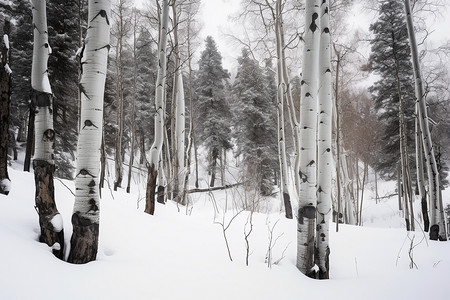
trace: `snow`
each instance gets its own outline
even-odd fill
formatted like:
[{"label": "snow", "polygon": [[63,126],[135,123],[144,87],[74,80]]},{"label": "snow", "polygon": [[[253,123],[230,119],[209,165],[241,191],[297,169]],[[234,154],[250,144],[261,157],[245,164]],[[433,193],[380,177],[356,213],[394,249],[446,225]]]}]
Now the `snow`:
[{"label": "snow", "polygon": [[[249,266],[245,265],[245,249],[244,230],[250,213],[243,212],[233,219],[226,233],[233,261],[229,260],[221,227],[218,222],[228,223],[238,211],[236,207],[250,195],[232,190],[193,194],[193,209],[186,209],[170,202],[165,205],[158,204],[154,217],[143,213],[143,201],[137,203],[145,194],[145,180],[140,180],[140,185],[133,185],[130,195],[121,190],[114,192],[103,188],[101,206],[99,251],[96,261],[83,265],[72,265],[54,258],[50,247],[38,242],[40,232],[37,215],[34,209],[34,175],[9,168],[9,174],[14,186],[8,197],[0,194],[0,299],[197,299],[259,299],[346,299],[425,299],[429,298],[448,299],[447,282],[450,275],[450,242],[428,241],[427,236],[419,230],[415,233],[406,234],[400,215],[395,211],[396,197],[387,198],[377,205],[371,198],[370,183],[366,188],[364,227],[341,225],[337,234],[333,223],[330,232],[331,253],[330,257],[331,279],[322,281],[306,278],[295,268],[296,250],[296,220],[286,220],[279,212],[253,213],[253,230],[249,238],[250,246]],[[54,217],[52,224],[64,223],[65,243],[69,244],[72,227],[70,222],[73,206],[73,195],[60,181],[55,180],[55,196],[59,211],[64,218]],[[270,229],[278,240],[272,250],[273,261],[283,259],[269,268],[265,262],[267,253]],[[417,268],[410,269],[409,255],[411,239],[413,239],[413,257]],[[392,185],[379,182],[380,196],[384,196],[383,187],[392,192]],[[65,185],[74,190],[74,182],[64,181]],[[448,200],[450,193],[446,189],[444,198]]]},{"label": "snow", "polygon": [[50,221],[55,230],[55,232],[61,232],[59,231],[63,230],[63,220],[61,214],[55,214]]},{"label": "snow", "polygon": [[9,43],[9,38],[7,34],[4,34],[3,37],[3,43],[8,50],[10,48]]},{"label": "snow", "polygon": [[6,64],[4,68],[6,69],[4,70],[8,73],[7,74],[11,75],[12,74],[12,70],[10,68],[8,64]]},{"label": "snow", "polygon": [[10,191],[11,189],[11,181],[9,179],[5,178],[0,180],[0,186],[3,191]]}]

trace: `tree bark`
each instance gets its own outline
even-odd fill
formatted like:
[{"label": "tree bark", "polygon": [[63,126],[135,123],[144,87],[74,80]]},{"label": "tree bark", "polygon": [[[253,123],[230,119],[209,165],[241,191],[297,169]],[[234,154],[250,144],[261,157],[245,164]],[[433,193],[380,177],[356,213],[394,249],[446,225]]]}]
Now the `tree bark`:
[{"label": "tree bark", "polygon": [[136,16],[137,12],[134,10],[134,19],[133,42],[133,68],[134,66],[133,85],[132,107],[131,114],[131,142],[130,159],[128,171],[128,176],[126,192],[130,194],[130,189],[132,173],[132,168],[134,160],[135,142],[135,112],[136,90],[137,88],[136,83],[137,71],[136,48],[136,33],[137,23]]},{"label": "tree bark", "polygon": [[11,71],[9,65],[9,44],[10,22],[6,20],[3,29],[4,35],[1,49],[0,78],[0,151],[0,194],[9,195],[11,182],[8,173],[8,165],[7,161],[8,151],[9,123],[11,92]]},{"label": "tree bark", "polygon": [[315,277],[314,264],[314,248],[316,217],[317,193],[316,180],[317,161],[316,150],[317,126],[318,77],[320,32],[320,0],[307,0],[305,8],[305,26],[303,58],[302,64],[303,68],[302,72],[300,112],[300,166],[299,170],[294,170],[300,175],[300,186],[297,235],[297,267],[304,275]]},{"label": "tree bark", "polygon": [[33,56],[31,78],[32,91],[31,101],[36,110],[35,119],[35,154],[33,162],[36,192],[35,197],[36,209],[38,213],[40,226],[41,230],[40,241],[45,243],[52,248],[54,255],[61,259],[63,258],[64,244],[63,222],[61,216],[57,210],[54,195],[53,173],[55,168],[54,163],[54,147],[55,133],[53,127],[53,116],[52,93],[48,76],[47,63],[49,57],[51,53],[51,49],[48,43],[46,8],[46,1],[36,0],[32,0],[32,7],[34,33]]},{"label": "tree bark", "polygon": [[276,6],[275,26],[276,30],[277,50],[277,114],[278,136],[278,152],[280,168],[280,190],[282,197],[285,210],[285,217],[289,219],[293,218],[292,208],[288,186],[288,173],[286,149],[285,143],[286,143],[284,124],[285,124],[284,117],[284,108],[285,82],[283,79],[283,64],[281,34],[281,10],[280,12],[281,1],[278,0]]},{"label": "tree bark", "polygon": [[99,194],[100,150],[102,144],[104,88],[105,84],[110,37],[111,5],[110,0],[89,0],[88,15],[88,26],[86,40],[81,63],[82,69],[82,76],[80,84],[82,106],[81,117],[81,127],[77,147],[77,161],[75,181],[75,200],[72,218],[73,232],[71,239],[71,248],[68,261],[75,264],[86,263],[96,259],[98,247],[100,199]]},{"label": "tree bark", "polygon": [[145,212],[152,214],[154,213],[154,208],[156,184],[157,173],[159,161],[163,144],[164,134],[164,98],[166,74],[166,53],[167,43],[168,9],[168,0],[163,0],[162,13],[158,51],[159,56],[156,86],[155,107],[155,132],[153,145],[151,147],[148,163],[149,163],[148,170],[148,181],[146,195],[146,207]]},{"label": "tree bark", "polygon": [[331,82],[331,39],[329,27],[329,0],[323,0],[320,8],[321,12],[320,25],[321,25],[319,71],[320,80],[318,125],[317,160],[317,224],[315,260],[316,264],[319,268],[318,275],[318,279],[329,279],[329,256],[330,252],[329,241],[329,229],[331,213],[332,177],[332,165],[333,161],[331,148],[332,146],[332,109],[333,105],[331,93],[332,93]]},{"label": "tree bark", "polygon": [[[447,240],[444,216],[442,209],[442,200],[439,193],[440,185],[439,173],[437,167],[436,159],[430,131],[427,112],[426,101],[424,97],[424,89],[422,81],[422,76],[420,68],[418,49],[413,25],[413,21],[410,4],[410,0],[404,0],[406,19],[411,50],[416,89],[416,95],[419,106],[419,122],[422,135],[423,150],[424,150],[428,174],[428,191],[430,199],[430,215],[431,213],[430,223],[431,227],[436,226],[439,232],[438,237],[433,236],[433,239]],[[432,239],[431,230],[430,231],[430,239]]]}]

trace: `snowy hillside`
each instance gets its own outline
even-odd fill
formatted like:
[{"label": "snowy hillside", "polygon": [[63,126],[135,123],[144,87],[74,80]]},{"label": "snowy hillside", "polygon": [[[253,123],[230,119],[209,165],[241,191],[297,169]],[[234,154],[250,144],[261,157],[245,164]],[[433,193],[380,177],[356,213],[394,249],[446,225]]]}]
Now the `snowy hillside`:
[{"label": "snowy hillside", "polygon": [[[364,227],[340,225],[339,232],[335,233],[333,224],[331,236],[331,279],[326,281],[313,280],[305,277],[295,268],[296,250],[296,221],[286,219],[279,213],[254,213],[251,219],[253,225],[249,240],[249,266],[246,266],[246,246],[244,235],[250,231],[249,213],[233,209],[225,210],[225,201],[228,207],[237,199],[245,199],[245,194],[236,190],[221,191],[212,195],[205,193],[194,194],[194,208],[188,211],[172,203],[157,206],[155,217],[142,213],[144,202],[136,203],[144,194],[136,188],[128,195],[122,190],[113,193],[104,188],[101,206],[100,244],[97,261],[84,265],[73,265],[57,260],[47,246],[38,242],[39,227],[37,214],[34,208],[34,175],[10,169],[12,190],[9,196],[0,195],[0,299],[197,299],[340,299],[426,299],[432,296],[436,299],[449,299],[449,291],[445,288],[450,276],[450,242],[430,242],[421,231],[408,235],[402,226],[402,219],[395,206],[396,199],[387,199],[378,204],[374,203],[369,192],[365,200]],[[72,182],[55,180],[57,206],[64,219],[66,244],[70,243],[71,228],[70,218],[74,198],[69,189],[74,189]],[[229,259],[221,225],[226,226],[231,219],[231,225],[225,232],[233,261]],[[267,261],[269,244],[272,264],[270,269]],[[410,270],[410,254],[414,261],[414,267]],[[393,187],[385,183],[387,189]],[[449,198],[448,189],[445,198]]]}]

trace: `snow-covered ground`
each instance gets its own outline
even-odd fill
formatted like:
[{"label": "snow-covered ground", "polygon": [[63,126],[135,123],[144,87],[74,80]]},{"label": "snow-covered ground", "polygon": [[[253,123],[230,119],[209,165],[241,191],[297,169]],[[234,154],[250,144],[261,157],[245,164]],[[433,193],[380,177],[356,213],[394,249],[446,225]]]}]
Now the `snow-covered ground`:
[{"label": "snow-covered ground", "polygon": [[[56,259],[46,245],[38,242],[39,227],[37,214],[34,208],[34,175],[10,169],[12,188],[9,196],[0,195],[0,299],[196,299],[256,299],[346,299],[450,299],[450,292],[446,287],[450,277],[450,242],[431,242],[419,228],[415,234],[407,234],[394,197],[383,199],[379,204],[375,204],[369,182],[367,187],[363,214],[365,227],[340,225],[338,234],[334,231],[335,223],[331,229],[330,280],[322,281],[306,278],[295,268],[296,252],[296,220],[286,220],[274,205],[266,205],[265,212],[252,214],[252,231],[249,237],[250,253],[248,267],[245,262],[246,250],[244,235],[250,231],[250,212],[240,212],[238,203],[254,199],[253,195],[245,194],[242,189],[193,194],[193,206],[187,210],[171,202],[157,206],[154,217],[143,213],[144,182],[137,180],[130,194],[103,189],[98,260],[85,265],[72,265]],[[72,231],[70,220],[74,198],[69,189],[74,190],[73,182],[55,180],[57,207],[63,217],[67,245]],[[380,183],[380,196],[393,192],[394,186],[390,183]],[[229,259],[221,224],[227,226],[231,219],[231,224],[225,232],[233,261]],[[267,261],[269,245],[272,264],[270,269]],[[410,254],[415,266],[410,270]],[[448,189],[444,195],[447,200],[450,195]]]}]

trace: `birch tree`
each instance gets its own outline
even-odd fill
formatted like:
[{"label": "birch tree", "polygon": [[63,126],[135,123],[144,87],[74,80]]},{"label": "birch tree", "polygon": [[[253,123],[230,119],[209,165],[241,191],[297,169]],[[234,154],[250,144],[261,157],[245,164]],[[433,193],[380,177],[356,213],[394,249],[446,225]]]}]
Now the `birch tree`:
[{"label": "birch tree", "polygon": [[32,70],[31,76],[32,94],[31,101],[34,101],[35,113],[35,152],[33,162],[36,190],[35,196],[36,208],[39,215],[39,222],[41,230],[40,241],[52,247],[54,254],[59,258],[63,259],[64,242],[64,238],[62,218],[56,207],[54,196],[54,190],[53,175],[55,167],[54,162],[54,147],[55,133],[53,127],[53,119],[52,92],[48,76],[47,64],[51,51],[48,40],[46,9],[46,0],[33,0],[32,4],[34,35]]},{"label": "birch tree", "polygon": [[95,260],[98,248],[99,222],[99,186],[100,152],[102,140],[103,118],[103,102],[110,37],[111,4],[110,0],[89,0],[88,7],[88,28],[81,60],[82,76],[80,81],[81,99],[81,126],[78,140],[75,185],[76,193],[72,218],[73,232],[71,240],[71,247],[68,262],[79,264]]},{"label": "birch tree", "polygon": [[8,164],[7,160],[8,152],[8,144],[9,122],[10,109],[11,89],[11,70],[9,64],[9,44],[10,22],[6,19],[3,29],[4,34],[1,41],[0,58],[0,108],[1,106],[0,115],[0,194],[9,195],[11,182],[8,175]]},{"label": "birch tree", "polygon": [[154,117],[155,123],[155,127],[154,141],[151,148],[148,160],[148,174],[146,196],[146,203],[145,212],[153,215],[155,207],[155,200],[156,180],[158,176],[158,170],[159,160],[161,153],[161,149],[163,145],[164,133],[164,99],[166,75],[166,65],[167,55],[166,57],[167,41],[168,15],[169,6],[168,8],[168,0],[163,0],[162,5],[162,14],[161,18],[159,39],[158,46],[158,66],[155,97],[155,113]]},{"label": "birch tree", "polygon": [[315,261],[319,268],[319,279],[329,279],[329,256],[330,252],[329,243],[329,225],[331,213],[331,198],[332,194],[331,183],[333,161],[331,148],[332,146],[332,109],[333,105],[331,93],[332,93],[331,74],[331,41],[329,25],[329,1],[325,0],[321,2],[320,13],[320,52],[319,67],[320,89],[319,87],[318,119],[317,170],[317,215],[316,254]]},{"label": "birch tree", "polygon": [[179,14],[177,11],[180,4],[173,0],[172,6],[173,16],[173,29],[174,43],[175,65],[175,70],[174,79],[172,104],[175,105],[173,120],[174,118],[174,129],[172,133],[174,142],[172,146],[173,150],[173,177],[174,181],[173,188],[173,199],[179,202],[183,202],[183,197],[179,198],[179,193],[183,188],[183,182],[185,167],[185,102],[183,80],[181,69],[182,69],[181,56],[178,33],[179,25]]},{"label": "birch tree", "polygon": [[[440,182],[438,169],[432,140],[429,125],[426,101],[424,96],[425,92],[422,81],[418,49],[413,24],[413,17],[411,11],[410,0],[404,0],[405,14],[410,44],[416,90],[415,89],[418,106],[419,126],[421,133],[421,138],[426,161],[428,177],[428,191],[430,199],[430,239],[437,240],[447,240],[447,238],[442,200],[440,196]],[[419,160],[417,163],[421,163]]]},{"label": "birch tree", "polygon": [[314,248],[315,228],[317,199],[316,174],[317,161],[316,152],[317,124],[318,82],[320,31],[320,0],[307,0],[305,8],[305,23],[304,44],[302,64],[302,84],[300,104],[300,157],[298,173],[300,177],[297,239],[297,268],[303,273],[308,276],[314,276]]}]

